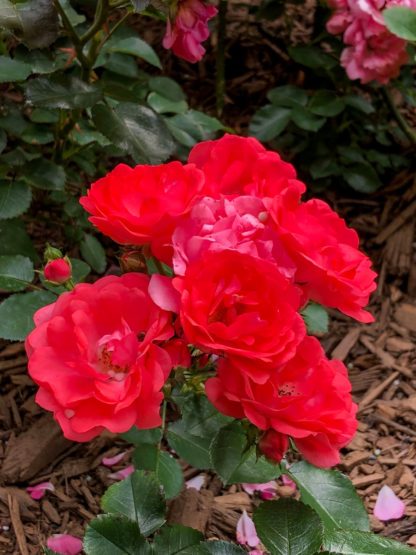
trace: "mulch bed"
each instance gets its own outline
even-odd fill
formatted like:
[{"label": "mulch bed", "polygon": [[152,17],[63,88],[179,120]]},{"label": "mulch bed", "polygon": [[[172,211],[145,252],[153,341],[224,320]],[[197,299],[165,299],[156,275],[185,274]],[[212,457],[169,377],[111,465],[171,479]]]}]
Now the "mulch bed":
[{"label": "mulch bed", "polygon": [[[414,425],[416,413],[416,300],[415,249],[416,182],[406,175],[399,175],[394,182],[381,193],[366,198],[333,199],[336,207],[361,234],[365,250],[371,255],[380,274],[378,290],[373,296],[372,309],[376,316],[376,323],[364,326],[333,312],[330,330],[322,339],[328,355],[343,360],[349,369],[355,399],[359,405],[359,430],[351,443],[344,451],[341,469],[349,475],[371,514],[377,493],[383,484],[388,484],[407,504],[406,516],[397,521],[382,523],[371,516],[373,530],[416,546],[416,478],[416,432]],[[127,444],[107,433],[87,444],[75,444],[64,439],[50,415],[44,413],[34,402],[35,389],[27,373],[23,343],[11,344],[4,342],[0,344],[0,465],[0,554],[39,554],[39,546],[52,533],[70,533],[81,537],[86,525],[99,511],[101,495],[113,481],[107,475],[129,464],[129,454],[116,468],[108,469],[101,464],[102,456],[111,456],[125,449]],[[250,498],[238,485],[223,489],[218,478],[206,474],[205,485],[201,491],[186,490],[170,505],[169,520],[198,528],[210,537],[234,540],[236,523],[243,509],[250,511],[258,500]],[[56,488],[40,501],[33,501],[25,491],[26,486],[51,480]],[[278,491],[280,496],[297,495],[289,487],[280,485]],[[199,473],[184,464],[185,479],[189,479]]]}]

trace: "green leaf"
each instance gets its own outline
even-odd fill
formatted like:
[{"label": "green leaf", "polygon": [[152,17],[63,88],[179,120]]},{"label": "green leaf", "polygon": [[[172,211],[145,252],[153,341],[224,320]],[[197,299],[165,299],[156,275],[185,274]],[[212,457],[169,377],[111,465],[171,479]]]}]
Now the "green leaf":
[{"label": "green leaf", "polygon": [[34,327],[33,314],[40,308],[55,301],[57,296],[47,291],[35,291],[30,293],[14,294],[10,296],[0,304],[0,337],[12,341],[22,341]]},{"label": "green leaf", "polygon": [[396,6],[382,11],[382,14],[387,27],[392,33],[401,38],[410,41],[416,41],[416,12],[414,8],[413,9],[402,6]]},{"label": "green leaf", "polygon": [[22,169],[22,173],[21,178],[32,186],[42,189],[55,191],[64,190],[66,178],[64,169],[51,161],[43,158],[39,158],[26,163]]},{"label": "green leaf", "polygon": [[249,482],[260,483],[268,481],[278,477],[281,474],[279,465],[273,465],[262,458],[256,459],[255,449],[246,450],[247,438],[240,421],[235,421],[220,429],[212,441],[210,448],[210,455],[213,468],[221,478],[225,484],[230,483]]},{"label": "green leaf", "polygon": [[0,128],[0,153],[3,152],[3,151],[7,144],[7,135],[4,130]]},{"label": "green leaf", "polygon": [[92,111],[93,120],[98,130],[102,133],[115,145],[122,150],[130,154],[136,163],[150,163],[155,164],[163,162],[174,152],[175,144],[169,131],[160,116],[149,108],[131,103],[121,103],[114,108],[101,104],[95,106]]},{"label": "green leaf", "polygon": [[10,83],[14,82],[23,81],[27,79],[31,72],[31,68],[29,64],[21,61],[12,59],[7,56],[0,56],[0,83]]},{"label": "green leaf", "polygon": [[149,105],[155,112],[163,114],[164,113],[168,113],[179,114],[184,113],[188,110],[188,106],[187,102],[183,100],[179,101],[174,101],[170,100],[156,92],[151,92],[147,98],[147,102]]},{"label": "green leaf", "polygon": [[98,85],[86,83],[78,78],[61,74],[48,77],[39,77],[29,81],[26,87],[26,96],[29,103],[35,106],[48,108],[73,109],[81,109],[93,106],[101,99],[102,95],[101,91]]},{"label": "green leaf", "polygon": [[271,103],[278,106],[293,107],[299,105],[305,106],[307,104],[308,98],[306,91],[298,87],[291,85],[283,85],[270,90],[267,94],[267,98],[269,99]]},{"label": "green leaf", "polygon": [[337,60],[324,52],[320,47],[309,46],[295,46],[288,49],[289,54],[294,61],[307,67],[314,69],[322,68],[327,70],[331,69],[337,65]]},{"label": "green leaf", "polygon": [[0,246],[0,255],[21,254],[29,257],[32,261],[37,261],[38,257],[35,250],[32,242],[25,229],[23,222],[17,219],[12,219],[14,220],[0,221],[0,235],[1,239]]},{"label": "green leaf", "polygon": [[322,158],[316,158],[309,166],[309,170],[311,175],[314,179],[318,179],[336,175],[339,175],[341,172],[341,168],[334,159],[327,155]]},{"label": "green leaf", "polygon": [[100,274],[104,272],[106,267],[106,255],[105,251],[103,247],[96,237],[89,234],[85,234],[80,246],[81,255],[85,260],[96,272]]},{"label": "green leaf", "polygon": [[325,470],[317,468],[304,461],[292,465],[288,473],[298,485],[302,501],[312,507],[320,517],[326,529],[341,528],[348,528],[365,531],[369,531],[369,520],[362,501],[348,478],[338,471],[332,470]]},{"label": "green leaf", "polygon": [[315,115],[307,109],[301,106],[298,106],[292,109],[291,118],[294,123],[300,128],[307,131],[316,132],[323,127],[326,122],[326,118],[322,118]]},{"label": "green leaf", "polygon": [[186,549],[181,552],[181,555],[247,555],[247,552],[240,547],[234,544],[228,542],[222,541],[206,541],[199,544]]},{"label": "green leaf", "polygon": [[362,193],[372,193],[379,189],[383,185],[377,173],[371,165],[366,163],[359,163],[344,169],[343,176],[347,183],[355,190]]},{"label": "green leaf", "polygon": [[160,528],[165,521],[165,505],[163,497],[160,492],[160,488],[159,483],[154,476],[146,474],[142,471],[136,471],[120,482],[111,486],[106,492],[101,500],[102,508],[107,512],[121,514],[138,524],[141,533],[145,536],[147,536]]},{"label": "green leaf", "polygon": [[131,3],[133,7],[136,12],[140,12],[146,9],[149,4],[150,4],[150,0],[130,0]]},{"label": "green leaf", "polygon": [[165,451],[160,451],[157,445],[143,444],[137,447],[134,452],[133,459],[134,466],[140,470],[154,471],[156,477],[163,486],[165,497],[170,499],[178,495],[182,488],[183,484],[183,475],[182,470],[177,460]]},{"label": "green leaf", "polygon": [[140,533],[137,523],[130,520],[120,515],[101,515],[91,521],[87,528],[83,541],[83,549],[87,555],[151,555],[151,547]]},{"label": "green leaf", "polygon": [[54,141],[54,135],[50,128],[46,126],[42,126],[33,124],[29,124],[24,131],[21,136],[24,141],[30,144],[41,145],[50,143]]},{"label": "green leaf", "polygon": [[334,92],[330,91],[322,90],[318,90],[313,96],[310,101],[308,107],[309,111],[316,115],[328,117],[333,117],[340,114],[345,108],[345,104],[343,100],[337,96]]},{"label": "green leaf", "polygon": [[178,102],[186,100],[186,97],[182,89],[178,83],[172,79],[167,77],[161,76],[151,77],[148,82],[149,89],[152,91],[157,93],[174,102]]},{"label": "green leaf", "polygon": [[249,130],[250,134],[263,141],[270,141],[282,133],[287,126],[291,118],[291,109],[277,107],[273,105],[268,105],[261,108],[255,113],[250,125]]},{"label": "green leaf", "polygon": [[184,551],[200,543],[204,536],[198,531],[192,528],[181,526],[183,525],[174,525],[172,526],[163,526],[160,531],[155,537],[153,545],[153,548],[155,555],[174,555],[183,554]]},{"label": "green leaf", "polygon": [[414,555],[416,550],[393,540],[372,533],[353,530],[331,530],[324,533],[323,547],[330,553],[336,555]]},{"label": "green leaf", "polygon": [[146,61],[150,64],[162,70],[162,66],[158,56],[151,46],[146,42],[137,36],[129,36],[131,37],[121,38],[112,42],[108,49],[108,52],[115,52],[125,54],[127,54],[138,57]]},{"label": "green leaf", "polygon": [[58,0],[72,26],[75,27],[85,22],[86,20],[85,16],[78,13],[77,13],[71,5],[69,0]]},{"label": "green leaf", "polygon": [[0,258],[0,289],[15,292],[25,290],[27,286],[27,284],[32,282],[34,278],[34,270],[32,261],[28,258],[20,255],[2,255]]},{"label": "green leaf", "polygon": [[128,431],[119,435],[126,441],[131,443],[135,445],[146,444],[154,444],[159,442],[161,438],[162,431],[160,427],[147,430],[141,430],[134,426]]},{"label": "green leaf", "polygon": [[323,306],[313,302],[311,302],[300,312],[306,324],[308,333],[312,335],[318,334],[322,334],[327,333],[328,329],[329,319],[328,313]]},{"label": "green leaf", "polygon": [[359,95],[348,95],[343,98],[344,102],[348,105],[366,114],[370,114],[375,112],[375,108],[370,101]]},{"label": "green leaf", "polygon": [[134,58],[126,54],[112,52],[105,55],[105,61],[102,65],[108,70],[112,72],[120,75],[126,78],[135,79],[139,77],[139,70],[136,62]]},{"label": "green leaf", "polygon": [[27,184],[20,181],[14,182],[4,181],[0,183],[0,219],[6,219],[13,218],[22,214],[29,208],[31,202],[32,196],[30,188]]},{"label": "green leaf", "polygon": [[29,116],[33,123],[57,123],[59,120],[59,113],[55,111],[39,108],[34,108]]},{"label": "green leaf", "polygon": [[266,548],[274,555],[315,555],[321,546],[322,538],[322,525],[319,518],[313,510],[299,502],[292,499],[281,499],[274,501],[268,501],[261,504],[255,511],[253,517],[258,536]]},{"label": "green leaf", "polygon": [[210,139],[216,131],[224,129],[223,124],[217,119],[195,110],[189,110],[184,114],[179,114],[165,120],[172,134],[178,142],[190,148],[198,142]]}]

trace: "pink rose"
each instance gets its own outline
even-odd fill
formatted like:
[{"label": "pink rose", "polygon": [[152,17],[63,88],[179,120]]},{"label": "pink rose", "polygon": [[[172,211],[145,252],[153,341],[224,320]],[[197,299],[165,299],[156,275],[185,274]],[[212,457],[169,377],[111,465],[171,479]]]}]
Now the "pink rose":
[{"label": "pink rose", "polygon": [[71,277],[72,273],[72,269],[69,261],[65,258],[59,258],[51,261],[46,264],[44,268],[44,276],[47,281],[57,284],[62,284],[68,281]]}]

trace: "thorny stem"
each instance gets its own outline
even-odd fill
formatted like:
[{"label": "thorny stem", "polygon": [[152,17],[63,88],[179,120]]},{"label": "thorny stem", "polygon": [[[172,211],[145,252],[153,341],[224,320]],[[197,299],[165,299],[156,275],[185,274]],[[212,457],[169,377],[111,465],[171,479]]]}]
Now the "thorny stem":
[{"label": "thorny stem", "polygon": [[382,90],[383,95],[393,114],[396,119],[398,124],[402,130],[408,138],[412,144],[416,144],[416,133],[408,124],[398,108],[394,102],[389,89],[385,87]]},{"label": "thorny stem", "polygon": [[120,20],[116,22],[107,35],[103,38],[98,47],[98,52],[100,51],[103,46],[107,41],[115,32],[124,22],[129,16],[131,14],[132,10],[128,9],[128,11],[122,16]]},{"label": "thorny stem", "polygon": [[219,4],[217,26],[217,41],[216,64],[216,101],[217,115],[221,117],[224,106],[225,86],[225,50],[226,28],[227,0],[220,0]]}]

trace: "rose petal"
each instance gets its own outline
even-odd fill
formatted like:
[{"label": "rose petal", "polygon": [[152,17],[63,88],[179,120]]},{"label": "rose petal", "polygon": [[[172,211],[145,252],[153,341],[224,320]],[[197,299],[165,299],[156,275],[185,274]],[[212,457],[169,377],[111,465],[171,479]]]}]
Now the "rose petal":
[{"label": "rose petal", "polygon": [[127,467],[114,473],[112,473],[108,474],[108,477],[115,480],[122,480],[126,478],[131,474],[132,474],[135,470],[133,465],[131,465]]},{"label": "rose petal", "polygon": [[148,291],[151,298],[156,305],[165,310],[177,313],[179,312],[180,304],[180,297],[178,292],[172,287],[172,279],[166,276],[156,274],[152,274]]},{"label": "rose petal", "polygon": [[260,497],[267,500],[273,499],[276,495],[277,489],[277,483],[273,480],[266,483],[255,484],[251,484],[245,483],[241,484],[245,492],[252,496],[256,492],[260,492]]},{"label": "rose petal", "polygon": [[283,474],[281,477],[282,481],[285,486],[290,487],[294,490],[296,490],[297,487],[295,482],[288,477],[287,475]]},{"label": "rose petal", "polygon": [[251,547],[256,547],[260,543],[253,520],[249,517],[246,511],[244,510],[242,515],[239,520],[237,524],[236,534],[237,542],[243,545],[247,545]]},{"label": "rose petal", "polygon": [[50,537],[47,541],[47,547],[53,551],[61,555],[78,555],[82,551],[83,547],[82,541],[78,538],[71,535],[65,534],[57,534]]},{"label": "rose petal", "polygon": [[34,486],[30,486],[26,488],[26,490],[32,498],[33,499],[38,500],[42,498],[47,490],[52,491],[56,490],[51,482],[43,482],[38,484]]},{"label": "rose petal", "polygon": [[384,485],[379,492],[374,509],[374,514],[379,520],[384,521],[395,519],[400,519],[404,515],[406,507],[403,501],[398,498],[392,489],[388,486]]},{"label": "rose petal", "polygon": [[205,476],[202,474],[199,475],[187,481],[186,482],[185,484],[188,489],[192,488],[197,490],[198,492],[202,488],[205,482]]},{"label": "rose petal", "polygon": [[115,465],[123,459],[126,454],[126,452],[122,452],[112,457],[104,457],[101,461],[103,465],[108,466],[110,467]]}]

